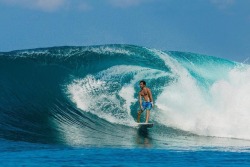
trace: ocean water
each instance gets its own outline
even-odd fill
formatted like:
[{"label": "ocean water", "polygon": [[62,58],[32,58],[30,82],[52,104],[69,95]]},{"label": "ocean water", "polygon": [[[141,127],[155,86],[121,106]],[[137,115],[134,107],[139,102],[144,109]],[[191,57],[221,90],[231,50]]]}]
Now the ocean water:
[{"label": "ocean water", "polygon": [[[57,47],[16,51],[0,53],[0,166],[144,166],[250,166],[250,69],[248,65],[210,56],[181,52],[171,52],[130,45],[105,45],[101,46],[75,47]],[[155,100],[155,106],[151,113],[150,122],[154,122],[154,127],[150,129],[141,129],[136,127],[136,119],[138,107],[137,99],[139,88],[138,81],[145,79],[151,89]],[[144,114],[141,121],[146,120]]]}]

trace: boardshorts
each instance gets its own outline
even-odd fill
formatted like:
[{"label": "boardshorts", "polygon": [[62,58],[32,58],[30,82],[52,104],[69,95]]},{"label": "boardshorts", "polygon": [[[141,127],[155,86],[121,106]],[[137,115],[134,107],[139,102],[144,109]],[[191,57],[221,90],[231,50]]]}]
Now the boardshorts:
[{"label": "boardshorts", "polygon": [[151,102],[142,102],[142,108],[143,106],[142,110],[144,111],[145,110],[151,110],[152,109],[152,105]]}]

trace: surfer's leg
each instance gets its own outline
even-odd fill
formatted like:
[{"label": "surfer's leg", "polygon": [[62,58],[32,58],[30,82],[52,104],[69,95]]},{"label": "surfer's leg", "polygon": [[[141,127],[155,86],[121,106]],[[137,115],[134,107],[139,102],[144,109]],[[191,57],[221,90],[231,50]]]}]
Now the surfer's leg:
[{"label": "surfer's leg", "polygon": [[150,110],[148,108],[146,111],[146,123],[148,123],[150,114]]},{"label": "surfer's leg", "polygon": [[140,118],[141,114],[143,111],[144,110],[139,110],[138,113],[137,122],[139,123],[140,122]]}]

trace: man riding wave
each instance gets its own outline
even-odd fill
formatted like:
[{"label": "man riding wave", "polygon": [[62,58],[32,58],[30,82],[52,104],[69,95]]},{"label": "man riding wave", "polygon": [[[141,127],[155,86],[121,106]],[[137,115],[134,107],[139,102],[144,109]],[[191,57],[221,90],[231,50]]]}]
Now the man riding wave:
[{"label": "man riding wave", "polygon": [[149,118],[150,114],[150,111],[153,107],[153,99],[151,91],[147,86],[146,88],[146,83],[143,79],[141,82],[140,80],[140,85],[141,91],[140,89],[139,96],[140,110],[138,112],[137,122],[139,123],[140,121],[140,117],[142,113],[142,112],[146,110],[146,119],[145,123],[148,123]]}]

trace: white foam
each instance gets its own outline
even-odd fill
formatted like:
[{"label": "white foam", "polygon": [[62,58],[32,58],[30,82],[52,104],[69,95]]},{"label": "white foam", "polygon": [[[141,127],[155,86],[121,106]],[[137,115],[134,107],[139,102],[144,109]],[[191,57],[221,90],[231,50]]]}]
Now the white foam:
[{"label": "white foam", "polygon": [[124,106],[126,109],[129,115],[130,115],[131,110],[130,109],[131,104],[137,101],[138,100],[134,98],[135,90],[133,86],[133,84],[131,84],[123,86],[121,90],[120,90],[118,94],[126,101]]},{"label": "white foam", "polygon": [[92,75],[89,75],[84,78],[85,79],[80,80],[80,79],[74,81],[72,84],[68,85],[68,91],[70,92],[70,96],[72,97],[73,102],[75,102],[78,108],[80,108],[87,112],[89,111],[88,108],[89,108],[92,101],[94,101],[95,100],[90,98],[95,95],[92,95],[92,92],[97,91],[103,91],[106,89],[105,84],[105,82],[100,80],[96,80]]},{"label": "white foam", "polygon": [[157,98],[156,104],[160,110],[155,117],[156,120],[165,125],[202,135],[224,137],[250,139],[250,84],[250,68],[235,68],[228,73],[227,79],[218,80],[205,92],[198,85],[195,79],[177,62],[169,57],[168,55],[162,52],[157,52],[157,54],[165,61],[166,65],[172,68],[172,72],[177,76],[175,82],[166,87],[162,93]]},{"label": "white foam", "polygon": [[[136,66],[131,66],[121,65],[119,66],[114,66],[100,72],[95,75],[89,75],[82,79],[75,80],[74,82],[67,86],[69,96],[72,100],[77,106],[77,107],[86,112],[89,112],[93,114],[110,122],[114,123],[134,126],[135,122],[134,118],[131,116],[131,112],[130,108],[131,104],[138,100],[134,98],[135,92],[134,86],[143,78],[147,79],[152,77],[156,78],[168,75],[165,72],[158,70]],[[121,83],[123,77],[127,77],[128,75],[132,75],[132,79],[126,84]],[[121,102],[123,98],[124,102]]]},{"label": "white foam", "polygon": [[91,51],[96,53],[107,54],[113,54],[111,55],[118,54],[123,54],[130,55],[133,53],[128,50],[122,48],[118,48],[107,46],[100,46],[98,47],[92,47],[88,48],[87,46],[86,50]]}]

